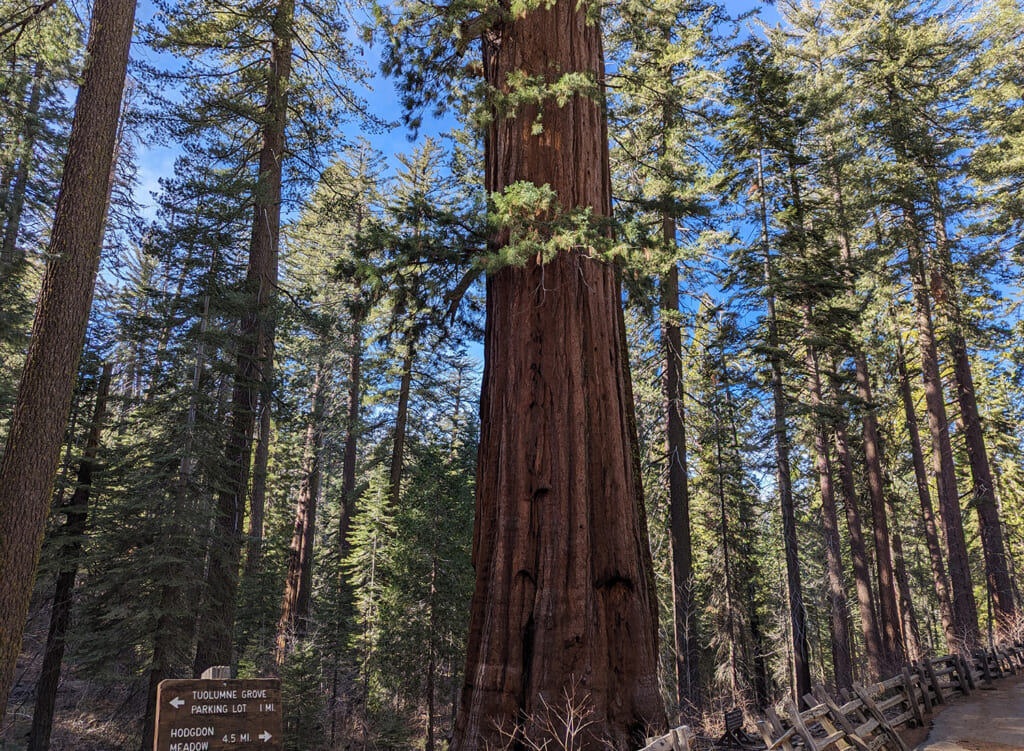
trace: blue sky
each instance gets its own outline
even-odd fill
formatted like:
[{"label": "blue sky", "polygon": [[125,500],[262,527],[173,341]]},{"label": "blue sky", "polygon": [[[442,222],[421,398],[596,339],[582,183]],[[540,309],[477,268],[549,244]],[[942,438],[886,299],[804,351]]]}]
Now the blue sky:
[{"label": "blue sky", "polygon": [[[180,152],[178,146],[159,144],[149,139],[137,145],[138,173],[139,183],[136,198],[145,207],[144,216],[154,217],[154,203],[152,195],[159,190],[159,178],[173,174],[174,161]],[[393,82],[379,74],[379,51],[370,47],[363,50],[368,68],[376,73],[372,81],[372,89],[362,93],[372,110],[384,119],[398,121],[401,113]],[[362,129],[354,121],[347,134],[352,141],[361,136],[366,139],[378,150],[387,156],[410,151],[414,145],[409,139],[409,132],[402,125],[386,132],[374,133]],[[725,7],[734,15],[757,8],[766,20],[773,21],[778,17],[774,8],[758,0],[725,0]],[[456,126],[455,119],[450,117],[440,121],[430,117],[427,112],[419,132],[420,137],[435,136]],[[154,55],[144,44],[136,40],[132,52],[133,60],[156,62]],[[151,0],[141,0],[137,13],[137,23],[145,23],[153,17],[154,9]],[[174,65],[173,57],[162,56],[160,64]],[[393,165],[394,159],[387,159]]]}]

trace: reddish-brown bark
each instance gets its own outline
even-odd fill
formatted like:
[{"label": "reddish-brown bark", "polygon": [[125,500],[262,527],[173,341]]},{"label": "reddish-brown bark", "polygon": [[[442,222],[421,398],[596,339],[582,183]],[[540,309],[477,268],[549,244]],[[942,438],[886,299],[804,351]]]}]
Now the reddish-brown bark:
[{"label": "reddish-brown bark", "polygon": [[878,612],[883,665],[886,674],[894,670],[906,660],[906,648],[900,623],[900,613],[893,562],[890,548],[891,544],[881,461],[881,448],[866,356],[858,347],[854,354],[858,394],[865,408],[862,426],[863,446],[874,542],[878,597]]},{"label": "reddish-brown bark", "polygon": [[896,336],[896,350],[901,399],[904,407],[904,413],[909,436],[916,483],[924,527],[925,538],[934,585],[939,606],[939,614],[947,649],[954,653],[958,648],[949,585],[930,493],[927,472],[907,369],[901,336]]},{"label": "reddish-brown bark", "polygon": [[[589,703],[592,722],[580,740],[584,748],[641,746],[645,734],[665,726],[665,716],[657,685],[657,614],[638,466],[638,455],[619,286],[614,265],[593,258],[585,247],[558,253],[552,260],[502,268],[489,276],[473,560],[478,581],[472,603],[465,683],[451,748],[459,751],[504,745],[517,722],[536,739],[545,704],[558,708],[566,692]],[[550,100],[543,109],[543,133],[533,133],[537,106],[495,118],[486,138],[486,188],[496,192],[517,181],[551,185],[563,207],[591,206],[601,216],[611,213],[610,178],[603,104],[578,93],[561,108]],[[563,73],[586,72],[604,78],[600,31],[585,5],[559,0],[547,9],[531,10],[491,28],[484,37],[484,71],[488,83],[507,91],[509,74],[517,70],[555,82]]]},{"label": "reddish-brown bark", "polygon": [[939,365],[925,265],[920,239],[922,235],[913,206],[904,206],[904,221],[908,230],[908,262],[918,329],[918,338],[929,430],[931,435],[933,467],[941,517],[944,526],[952,594],[952,608],[958,649],[975,647],[980,637],[977,610],[964,532],[946,410],[946,405]]},{"label": "reddish-brown bark", "polygon": [[968,350],[961,304],[961,293],[955,276],[946,228],[946,218],[936,181],[932,191],[933,217],[935,230],[936,264],[933,270],[933,288],[948,322],[948,345],[950,350],[964,440],[973,481],[974,504],[977,514],[984,558],[987,583],[992,594],[996,620],[1002,629],[1012,628],[1016,617],[1016,607],[1006,547],[1003,539],[1002,526],[995,498],[995,489],[976,396],[971,362]]},{"label": "reddish-brown bark", "polygon": [[300,486],[292,539],[289,550],[286,580],[275,644],[275,663],[278,668],[282,666],[294,641],[305,637],[308,618],[312,583],[313,550],[317,507],[321,488],[322,410],[321,374],[317,372],[314,379],[311,401],[311,410],[305,438],[303,479]]},{"label": "reddish-brown bark", "polygon": [[[842,557],[842,546],[829,450],[828,421],[821,415],[816,415],[814,436],[815,458],[815,467],[818,474],[822,508],[822,529],[825,540],[826,563],[830,609],[830,630],[834,679],[837,688],[853,688],[853,673],[849,624],[849,610],[847,606]],[[823,404],[822,388],[817,355],[812,347],[808,347],[807,360],[810,377],[810,399],[812,408],[820,409]]]},{"label": "reddish-brown bark", "polygon": [[846,515],[855,585],[859,607],[860,622],[870,678],[876,680],[883,677],[883,653],[870,576],[870,563],[864,540],[854,474],[853,460],[850,454],[846,427],[843,420],[834,424],[834,439],[839,465],[839,471]]},{"label": "reddish-brown bark", "polygon": [[5,711],[21,642],[57,466],[71,402],[74,380],[81,353],[98,265],[110,175],[117,135],[117,125],[134,20],[135,0],[98,0],[94,5],[82,85],[79,91],[47,257],[49,261],[43,279],[24,368],[11,420],[0,472],[0,722]]}]

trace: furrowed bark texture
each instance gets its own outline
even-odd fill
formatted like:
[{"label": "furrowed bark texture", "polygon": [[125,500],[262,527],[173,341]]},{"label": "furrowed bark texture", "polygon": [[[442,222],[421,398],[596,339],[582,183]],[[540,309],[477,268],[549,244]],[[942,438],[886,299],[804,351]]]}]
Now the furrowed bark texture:
[{"label": "furrowed bark texture", "polygon": [[[489,276],[473,561],[478,576],[471,611],[466,677],[452,747],[460,751],[505,746],[517,722],[526,734],[541,742],[546,702],[556,715],[568,695],[589,705],[592,724],[577,742],[581,748],[629,748],[666,723],[656,678],[657,613],[644,514],[619,285],[614,266],[591,258],[585,249],[559,252],[551,262],[504,268]],[[519,180],[551,185],[563,207],[590,206],[599,214],[610,214],[610,178],[603,105],[576,94],[562,108],[545,101],[542,134],[532,134],[536,105],[494,120],[486,142],[486,188],[496,192]],[[561,0],[549,9],[530,11],[490,29],[484,40],[485,75],[490,84],[507,91],[507,76],[515,70],[552,80],[580,70],[604,77],[599,26],[586,22],[586,8]]]},{"label": "furrowed bark texture", "polygon": [[49,260],[42,284],[26,360],[11,421],[0,473],[0,718],[2,722],[12,684],[53,486],[89,313],[102,240],[106,200],[135,11],[135,0],[97,0],[94,6],[83,82],[79,91],[48,253]]}]

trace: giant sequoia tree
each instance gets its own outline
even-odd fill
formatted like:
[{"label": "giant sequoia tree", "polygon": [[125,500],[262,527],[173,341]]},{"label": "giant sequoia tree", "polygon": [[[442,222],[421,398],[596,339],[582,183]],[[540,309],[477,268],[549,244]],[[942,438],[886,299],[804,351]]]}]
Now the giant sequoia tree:
[{"label": "giant sequoia tree", "polygon": [[[487,315],[474,552],[477,584],[472,606],[466,678],[453,747],[472,750],[500,739],[496,724],[524,719],[527,736],[541,732],[542,713],[576,691],[593,713],[586,743],[595,747],[607,741],[622,749],[665,721],[656,683],[656,613],[640,483],[619,288],[614,265],[596,258],[594,248],[574,245],[547,257],[535,257],[497,269],[487,280]],[[607,139],[599,84],[603,63],[600,31],[590,8],[563,1],[493,25],[483,36],[486,81],[500,96],[515,97],[531,82],[542,92],[515,110],[497,113],[486,134],[486,188],[497,194],[521,181],[551,188],[563,209],[588,208],[605,217],[611,210]],[[510,236],[499,232],[494,244],[508,243]]]},{"label": "giant sequoia tree", "polygon": [[[452,75],[458,64],[439,70],[466,49],[465,40],[479,34],[484,57],[485,185],[508,222],[494,230],[488,290],[473,560],[478,578],[472,606],[466,676],[453,742],[457,750],[503,745],[514,732],[543,743],[543,722],[573,700],[589,715],[583,743],[595,747],[607,742],[622,749],[665,721],[656,679],[656,608],[644,515],[616,264],[600,259],[601,233],[586,229],[587,219],[611,214],[610,175],[602,90],[603,54],[595,7],[563,1],[541,7],[529,2],[510,14],[466,19],[464,10],[421,6],[392,24],[391,71],[406,76],[407,105],[419,105],[426,77]],[[425,31],[447,49],[416,52]],[[565,224],[584,230],[566,240]]]}]

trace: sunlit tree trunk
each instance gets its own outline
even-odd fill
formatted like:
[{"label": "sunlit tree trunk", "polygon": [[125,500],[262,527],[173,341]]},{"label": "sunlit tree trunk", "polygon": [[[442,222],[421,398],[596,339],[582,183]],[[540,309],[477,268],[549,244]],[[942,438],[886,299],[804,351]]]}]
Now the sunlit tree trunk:
[{"label": "sunlit tree trunk", "polygon": [[[526,734],[538,739],[545,702],[556,708],[567,693],[588,704],[593,722],[578,740],[583,749],[642,747],[644,736],[665,727],[665,715],[657,685],[657,609],[639,470],[639,457],[619,282],[614,265],[593,257],[585,246],[560,251],[547,263],[533,257],[522,266],[505,266],[488,277],[473,559],[477,580],[471,609],[465,681],[452,746],[457,751],[505,745],[499,729],[523,720]],[[497,193],[519,180],[552,187],[562,207],[591,207],[598,216],[611,214],[608,142],[602,103],[579,92],[559,107],[552,100],[543,107],[541,132],[536,132],[537,104],[495,117],[485,139],[485,188]],[[485,80],[505,92],[511,75],[539,76],[550,83],[567,74],[580,73],[604,80],[600,28],[587,4],[558,0],[550,7],[528,10],[489,29],[483,39]]]},{"label": "sunlit tree trunk", "polygon": [[[822,530],[824,534],[830,610],[830,629],[834,678],[837,688],[852,689],[853,677],[849,624],[850,613],[847,606],[842,557],[842,547],[829,450],[828,421],[821,415],[816,415],[814,434],[815,466],[818,476],[822,507]],[[812,347],[808,347],[807,360],[810,377],[810,407],[820,409],[823,404],[822,388],[817,355]]]},{"label": "sunlit tree trunk", "polygon": [[[670,516],[670,533],[672,550],[673,624],[675,655],[676,701],[682,716],[691,719],[699,718],[701,709],[701,694],[696,609],[693,594],[694,580],[693,575],[687,470],[684,387],[682,381],[682,355],[681,328],[679,322],[678,268],[674,262],[662,281],[661,304],[663,318],[662,339],[665,364],[663,382],[666,410],[666,443],[668,462],[668,481]],[[675,223],[669,216],[663,219],[665,242],[675,248]]]},{"label": "sunlit tree trunk", "polygon": [[38,558],[85,333],[99,260],[118,122],[135,11],[135,0],[99,0],[94,4],[84,74],[78,96],[48,252],[49,259],[42,283],[28,350],[0,468],[0,723],[5,712],[21,644]]},{"label": "sunlit tree trunk", "polygon": [[280,669],[293,645],[306,636],[312,585],[313,552],[317,507],[321,489],[322,416],[323,408],[321,374],[319,369],[314,377],[311,399],[311,409],[306,431],[303,465],[303,476],[300,486],[292,538],[288,555],[286,579],[275,643],[275,666]]}]

